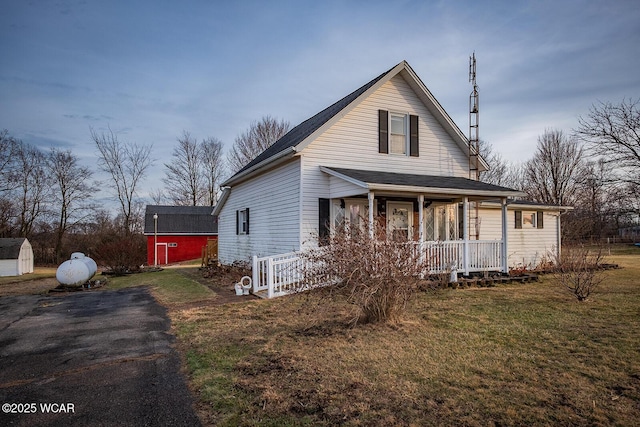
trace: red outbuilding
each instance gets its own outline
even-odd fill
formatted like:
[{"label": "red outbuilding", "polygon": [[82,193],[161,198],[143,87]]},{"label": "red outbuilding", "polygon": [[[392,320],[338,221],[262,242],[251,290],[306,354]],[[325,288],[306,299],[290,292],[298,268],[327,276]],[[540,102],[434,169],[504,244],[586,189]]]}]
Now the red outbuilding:
[{"label": "red outbuilding", "polygon": [[146,205],[144,233],[147,237],[147,261],[149,266],[162,265],[201,258],[203,249],[209,240],[218,239],[218,228],[217,217],[212,214],[214,207],[206,206],[174,206]]}]

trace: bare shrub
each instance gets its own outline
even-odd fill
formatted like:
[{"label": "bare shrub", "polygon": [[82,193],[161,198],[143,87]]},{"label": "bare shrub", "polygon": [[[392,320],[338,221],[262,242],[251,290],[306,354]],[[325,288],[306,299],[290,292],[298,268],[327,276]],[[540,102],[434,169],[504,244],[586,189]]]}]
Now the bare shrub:
[{"label": "bare shrub", "polygon": [[603,252],[601,246],[594,250],[583,246],[569,246],[562,249],[561,255],[557,259],[555,277],[562,286],[580,301],[586,301],[596,288],[604,281],[602,265],[603,257]]},{"label": "bare shrub", "polygon": [[309,288],[309,283],[330,285],[312,287],[311,292],[318,293],[331,299],[346,300],[353,308],[352,324],[372,322],[393,322],[398,320],[404,312],[407,303],[419,286],[422,275],[426,271],[426,262],[421,256],[416,243],[404,237],[395,236],[387,238],[383,228],[376,223],[374,227],[374,238],[370,237],[367,221],[361,219],[362,226],[342,227],[332,235],[330,244],[305,252],[303,256],[307,262],[304,275],[307,279],[305,286]]},{"label": "bare shrub", "polygon": [[113,274],[120,275],[138,271],[140,267],[146,260],[146,242],[144,236],[135,234],[127,236],[114,236],[114,238],[105,240],[96,246],[96,260],[98,264],[106,266]]}]

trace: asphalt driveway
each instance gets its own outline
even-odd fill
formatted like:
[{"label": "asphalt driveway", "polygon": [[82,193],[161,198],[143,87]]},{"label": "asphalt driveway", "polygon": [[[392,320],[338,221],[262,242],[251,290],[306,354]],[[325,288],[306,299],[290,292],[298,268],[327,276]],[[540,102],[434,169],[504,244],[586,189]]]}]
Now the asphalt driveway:
[{"label": "asphalt driveway", "polygon": [[201,424],[192,408],[192,399],[180,370],[179,354],[171,345],[174,338],[169,332],[170,323],[164,308],[158,304],[144,287],[114,291],[81,292],[62,296],[16,296],[0,297],[0,425],[31,426],[47,425],[54,426],[193,426]]}]

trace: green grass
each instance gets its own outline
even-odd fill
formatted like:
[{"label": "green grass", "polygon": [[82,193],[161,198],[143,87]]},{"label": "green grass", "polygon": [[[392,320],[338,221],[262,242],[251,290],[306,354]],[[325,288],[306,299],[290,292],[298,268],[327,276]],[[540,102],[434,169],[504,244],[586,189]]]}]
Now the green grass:
[{"label": "green grass", "polygon": [[[612,256],[621,255],[636,255],[640,256],[640,247],[636,246],[631,243],[615,243],[613,244],[605,244],[601,245],[604,254]],[[596,246],[593,247],[596,248]]]},{"label": "green grass", "polygon": [[349,310],[343,303],[320,301],[306,294],[266,301],[252,301],[224,306],[174,310],[170,311],[180,347],[184,351],[191,384],[197,394],[199,411],[205,424],[216,425],[505,425],[634,425],[640,416],[640,255],[623,255],[610,258],[625,268],[606,272],[606,280],[588,302],[581,303],[559,288],[550,275],[538,283],[458,290],[449,289],[421,293],[413,300],[402,323],[390,325],[364,325],[348,328]]},{"label": "green grass", "polygon": [[183,269],[175,268],[152,272],[148,272],[118,277],[109,277],[108,284],[104,289],[120,289],[135,286],[149,286],[157,299],[162,303],[166,305],[181,304],[211,299],[217,295],[207,287],[187,277]]}]

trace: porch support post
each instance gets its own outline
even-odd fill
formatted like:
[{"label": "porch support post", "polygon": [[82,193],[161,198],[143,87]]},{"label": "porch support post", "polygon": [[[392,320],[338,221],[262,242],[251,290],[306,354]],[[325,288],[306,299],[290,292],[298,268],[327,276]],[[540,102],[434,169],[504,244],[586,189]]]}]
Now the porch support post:
[{"label": "porch support post", "polygon": [[369,236],[372,240],[374,237],[374,192],[370,191],[368,193],[369,219]]},{"label": "porch support post", "polygon": [[509,273],[508,262],[508,226],[507,203],[507,198],[501,198],[502,212],[502,249],[501,253],[502,261],[502,273]]},{"label": "porch support post", "polygon": [[419,238],[420,246],[422,249],[422,244],[424,241],[424,196],[425,195],[421,194],[418,197],[418,216],[419,222],[418,226],[419,226],[418,234]]},{"label": "porch support post", "polygon": [[[419,226],[418,235],[419,239],[418,243],[419,259],[422,265],[424,265],[426,258],[424,239],[424,195],[420,194],[418,197],[418,228]],[[424,271],[420,277],[424,279]]]},{"label": "porch support post", "polygon": [[469,203],[468,198],[466,195],[463,199],[463,263],[464,275],[467,276],[469,275],[469,259],[470,255],[469,248]]}]

